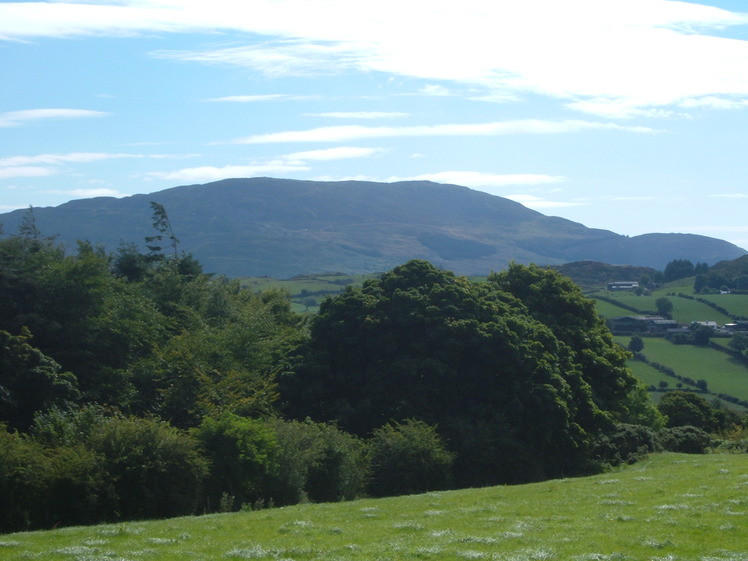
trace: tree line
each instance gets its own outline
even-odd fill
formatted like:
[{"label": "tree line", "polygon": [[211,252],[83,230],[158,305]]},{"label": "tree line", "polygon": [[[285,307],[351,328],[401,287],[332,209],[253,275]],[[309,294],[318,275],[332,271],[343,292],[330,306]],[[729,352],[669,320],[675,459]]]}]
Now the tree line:
[{"label": "tree line", "polygon": [[0,493],[0,531],[265,507],[308,501],[330,501],[480,485],[522,482],[597,472],[608,462],[627,461],[630,437],[663,429],[666,420],[625,365],[629,353],[620,347],[575,284],[547,268],[514,265],[478,284],[417,259],[324,301],[314,318],[292,312],[288,293],[270,290],[257,294],[242,288],[239,281],[211,276],[188,254],[182,253],[163,206],[152,203],[154,235],[146,240],[146,253],[127,243],[111,254],[85,241],[71,254],[37,230],[30,210],[18,233],[0,238]]}]

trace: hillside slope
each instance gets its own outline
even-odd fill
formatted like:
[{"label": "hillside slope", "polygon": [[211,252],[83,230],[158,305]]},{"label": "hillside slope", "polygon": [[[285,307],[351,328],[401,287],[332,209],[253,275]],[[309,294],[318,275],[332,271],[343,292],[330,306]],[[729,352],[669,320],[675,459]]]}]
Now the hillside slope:
[{"label": "hillside slope", "polygon": [[[120,199],[104,198],[77,200],[55,207],[33,209],[37,226],[44,235],[58,235],[60,241],[73,247],[76,240],[85,239],[113,250],[123,241],[141,244],[144,237],[152,234],[150,200],[165,206],[183,250],[190,252],[210,271],[233,276],[268,276],[283,278],[306,273],[334,271],[356,273],[384,271],[415,257],[461,274],[483,274],[504,268],[511,260],[521,263],[557,264],[584,259],[661,268],[672,259],[681,258],[710,263],[744,256],[745,250],[721,240],[702,236],[675,234],[651,234],[630,238],[533,211],[515,202],[464,187],[426,182],[377,183],[369,182],[320,182],[262,178],[230,179],[208,184],[177,187],[146,195],[137,195]],[[16,232],[26,212],[22,210],[0,215],[6,232]]]},{"label": "hillside slope", "polygon": [[529,485],[494,487],[333,504],[308,504],[278,509],[69,529],[7,535],[0,543],[2,558],[11,561],[30,559],[148,559],[152,561],[214,559],[283,559],[306,560],[341,559],[364,561],[388,559],[605,560],[645,561],[655,559],[744,561],[748,527],[744,522],[748,471],[744,456],[723,454],[702,455],[658,454],[641,463],[613,473],[584,478],[549,481]]}]

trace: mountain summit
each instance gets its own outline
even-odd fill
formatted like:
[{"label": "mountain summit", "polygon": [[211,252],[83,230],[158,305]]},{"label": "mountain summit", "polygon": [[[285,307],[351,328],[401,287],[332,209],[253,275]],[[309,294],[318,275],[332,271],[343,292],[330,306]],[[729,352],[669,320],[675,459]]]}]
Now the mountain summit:
[{"label": "mountain summit", "polygon": [[[504,268],[511,260],[519,263],[556,264],[589,259],[613,264],[648,266],[661,270],[673,258],[710,263],[738,258],[747,251],[725,241],[691,234],[651,234],[629,237],[536,212],[510,200],[459,186],[420,181],[387,183],[353,181],[325,182],[262,178],[224,180],[206,184],[177,187],[146,195],[136,195],[119,199],[104,197],[71,201],[57,207],[34,208],[35,223],[43,235],[57,235],[60,242],[73,247],[76,240],[88,240],[114,251],[121,242],[141,244],[146,236],[152,235],[150,200],[164,205],[182,249],[195,255],[207,271],[232,276],[267,276],[282,278],[308,273],[336,272],[355,273],[384,271],[415,257],[461,274],[483,274]],[[0,215],[5,232],[16,232],[26,211],[20,210]]]}]

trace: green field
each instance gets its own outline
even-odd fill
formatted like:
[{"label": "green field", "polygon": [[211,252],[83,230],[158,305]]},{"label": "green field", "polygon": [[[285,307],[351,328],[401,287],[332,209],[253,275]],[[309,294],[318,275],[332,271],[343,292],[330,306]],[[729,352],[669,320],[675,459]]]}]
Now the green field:
[{"label": "green field", "polygon": [[305,275],[283,280],[266,277],[251,277],[240,279],[241,286],[257,292],[272,289],[286,290],[290,294],[293,310],[300,313],[307,312],[315,312],[318,308],[319,304],[325,297],[342,292],[346,286],[361,286],[366,279],[376,277],[372,274],[367,275],[323,274],[321,275]]},{"label": "green field", "polygon": [[[685,324],[695,321],[714,321],[721,325],[732,321],[730,317],[713,309],[707,304],[693,300],[671,295],[666,296],[673,303],[672,319]],[[656,313],[656,299],[662,296],[637,296],[633,292],[612,294],[607,292],[595,292],[588,295],[593,298],[597,295],[613,298],[620,303],[634,308],[641,312]],[[726,309],[731,313],[741,315],[740,310],[744,307],[748,308],[748,295],[721,295],[734,297],[729,300],[720,300],[718,296],[713,296],[715,302]],[[637,315],[637,313],[617,306],[609,302],[596,299],[596,305],[599,315],[606,318],[630,315]]]},{"label": "green field", "polygon": [[748,458],[744,455],[715,454],[693,456],[667,453],[652,455],[649,459],[616,472],[584,478],[556,480],[527,485],[431,493],[414,496],[329,504],[313,504],[259,511],[66,529],[0,536],[0,558],[7,561],[37,559],[47,561],[123,560],[190,561],[253,559],[308,561],[371,561],[488,559],[504,561],[601,560],[747,561],[748,525]]},{"label": "green field", "polygon": [[[708,390],[713,396],[705,394],[708,399],[720,393],[726,394],[748,401],[748,368],[728,355],[711,348],[688,345],[676,345],[663,338],[645,337],[643,353],[649,360],[671,368],[676,374],[696,380],[703,379],[707,381]],[[638,361],[630,360],[629,365],[635,375],[646,384],[658,387],[660,381],[666,381],[671,389],[676,389],[679,380],[661,373],[650,366]],[[626,348],[631,338],[626,336],[617,336],[613,339]],[[725,403],[730,407],[740,411],[745,411],[741,406]],[[694,391],[694,387],[683,384],[682,390]],[[658,396],[656,392],[652,395],[656,400]]]}]

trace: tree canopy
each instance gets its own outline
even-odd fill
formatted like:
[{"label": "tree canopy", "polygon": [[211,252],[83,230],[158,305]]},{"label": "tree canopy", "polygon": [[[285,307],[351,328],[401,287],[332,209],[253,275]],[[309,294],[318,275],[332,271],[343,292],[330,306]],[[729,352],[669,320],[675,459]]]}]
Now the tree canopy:
[{"label": "tree canopy", "polygon": [[366,435],[386,423],[417,419],[436,426],[456,455],[455,466],[459,484],[468,485],[535,479],[584,471],[592,440],[615,420],[641,413],[636,381],[625,367],[626,352],[617,347],[592,306],[572,283],[551,270],[513,265],[507,273],[492,276],[487,283],[475,283],[417,259],[324,302],[311,326],[311,336],[295,375],[283,379],[281,387],[291,415],[334,421],[355,434]]}]

